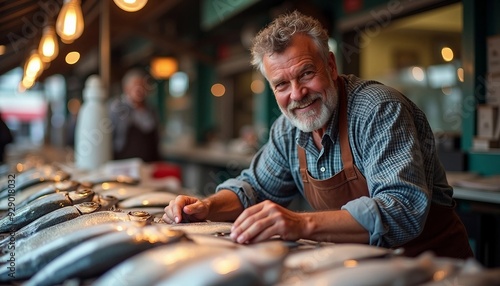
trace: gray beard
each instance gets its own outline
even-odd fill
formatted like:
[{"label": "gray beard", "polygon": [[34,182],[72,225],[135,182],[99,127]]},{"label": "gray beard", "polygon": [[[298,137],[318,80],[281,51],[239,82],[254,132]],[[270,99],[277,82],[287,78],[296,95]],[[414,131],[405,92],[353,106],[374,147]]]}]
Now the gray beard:
[{"label": "gray beard", "polygon": [[[338,104],[338,92],[332,84],[332,88],[328,89],[325,102],[321,97],[319,97],[322,102],[321,108],[319,112],[312,111],[308,114],[304,114],[299,118],[293,114],[289,105],[286,110],[280,106],[281,111],[290,121],[293,125],[303,132],[311,132],[320,129],[325,126],[336,108]],[[317,98],[317,95],[308,95],[308,97],[312,97]]]}]

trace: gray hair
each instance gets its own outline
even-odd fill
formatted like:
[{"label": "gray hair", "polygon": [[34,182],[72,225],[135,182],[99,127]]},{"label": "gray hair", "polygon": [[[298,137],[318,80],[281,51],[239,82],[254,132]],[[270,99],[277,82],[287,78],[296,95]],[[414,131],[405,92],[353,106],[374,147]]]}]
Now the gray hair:
[{"label": "gray hair", "polygon": [[328,40],[328,34],[319,21],[309,16],[304,15],[297,11],[280,16],[258,33],[254,39],[251,51],[252,59],[251,63],[256,68],[265,76],[263,65],[263,60],[264,56],[282,52],[289,46],[294,35],[299,34],[303,34],[311,37],[318,49],[322,58],[327,62],[329,53]]}]

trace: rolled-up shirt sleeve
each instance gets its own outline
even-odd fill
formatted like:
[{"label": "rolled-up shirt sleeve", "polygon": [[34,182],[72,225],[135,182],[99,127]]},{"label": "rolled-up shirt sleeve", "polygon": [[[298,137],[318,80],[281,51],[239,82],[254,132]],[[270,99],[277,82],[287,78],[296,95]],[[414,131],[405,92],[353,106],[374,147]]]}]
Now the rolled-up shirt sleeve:
[{"label": "rolled-up shirt sleeve", "polygon": [[360,140],[353,140],[358,154],[364,158],[362,165],[363,173],[367,181],[371,198],[363,197],[349,202],[342,207],[349,212],[370,234],[370,244],[388,247],[398,246],[418,236],[423,229],[424,224],[429,208],[432,195],[427,183],[429,178],[425,172],[424,162],[433,162],[429,157],[434,147],[428,141],[425,147],[426,141],[419,137],[419,133],[413,119],[416,115],[411,113],[409,108],[400,102],[392,101],[385,101],[372,107],[360,129],[366,135]]}]

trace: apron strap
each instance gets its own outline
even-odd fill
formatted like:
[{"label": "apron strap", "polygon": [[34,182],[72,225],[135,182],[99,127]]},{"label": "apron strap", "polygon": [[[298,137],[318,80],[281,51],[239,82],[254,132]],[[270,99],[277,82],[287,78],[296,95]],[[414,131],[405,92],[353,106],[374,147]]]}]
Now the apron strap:
[{"label": "apron strap", "polygon": [[297,145],[298,148],[297,148],[299,160],[299,168],[302,180],[304,183],[304,184],[308,183],[307,168],[307,163],[305,150],[301,147]]},{"label": "apron strap", "polygon": [[339,87],[339,101],[340,105],[339,120],[339,133],[341,152],[342,161],[344,170],[346,175],[349,180],[354,179],[357,177],[356,173],[354,169],[354,162],[349,142],[348,129],[348,119],[347,110],[348,100],[347,95],[345,91],[344,80],[339,76],[337,83]]}]

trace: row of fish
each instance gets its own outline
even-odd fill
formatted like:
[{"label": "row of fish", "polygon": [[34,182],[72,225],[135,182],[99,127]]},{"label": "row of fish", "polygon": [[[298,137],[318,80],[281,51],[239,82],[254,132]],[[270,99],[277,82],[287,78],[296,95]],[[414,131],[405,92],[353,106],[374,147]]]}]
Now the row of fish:
[{"label": "row of fish", "polygon": [[[26,182],[16,195],[15,215],[7,215],[0,220],[0,230],[5,236],[0,242],[0,283],[21,283],[26,286],[39,285],[60,285],[70,280],[89,285],[314,285],[445,285],[466,282],[470,285],[498,285],[498,270],[486,270],[473,261],[459,261],[451,259],[438,259],[429,252],[417,258],[400,257],[401,251],[359,244],[323,244],[301,240],[290,242],[274,239],[259,244],[239,245],[229,239],[232,223],[226,222],[205,222],[168,225],[153,215],[163,213],[163,209],[177,194],[142,187],[126,177],[84,182],[69,181],[70,175],[60,180],[55,179],[47,183],[46,178],[35,183],[34,171],[21,182]],[[47,177],[49,167],[42,172]],[[8,187],[0,191],[8,194]]]}]

